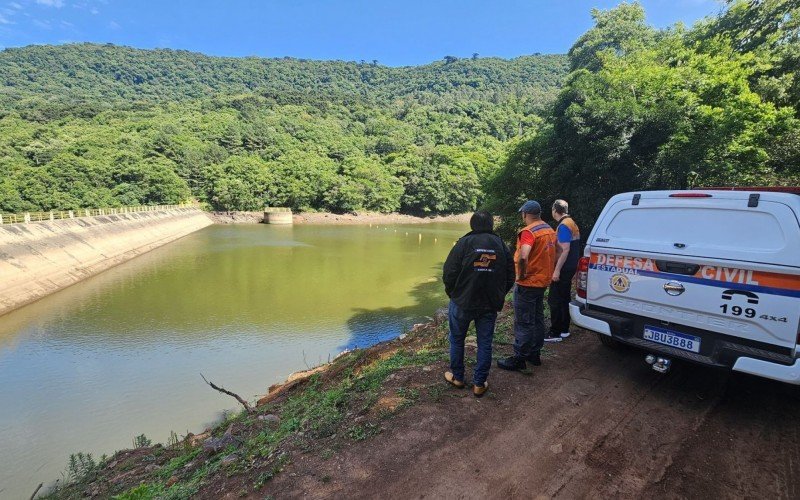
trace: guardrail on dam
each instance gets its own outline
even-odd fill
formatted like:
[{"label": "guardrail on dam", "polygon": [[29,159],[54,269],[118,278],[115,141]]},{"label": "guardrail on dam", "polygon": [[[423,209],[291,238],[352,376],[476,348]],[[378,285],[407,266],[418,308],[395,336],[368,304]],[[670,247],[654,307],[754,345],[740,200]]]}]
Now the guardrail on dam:
[{"label": "guardrail on dam", "polygon": [[95,216],[110,215],[138,212],[148,212],[174,209],[193,206],[189,204],[181,204],[179,205],[155,205],[102,208],[96,209],[54,210],[42,212],[27,212],[14,214],[4,213],[0,213],[0,225],[5,224],[13,224],[37,222]]},{"label": "guardrail on dam", "polygon": [[211,219],[196,207],[169,206],[165,207],[140,207],[136,210],[120,211],[100,215],[67,217],[47,219],[43,221],[0,224],[0,315],[73,284],[148,251],[212,224]]}]

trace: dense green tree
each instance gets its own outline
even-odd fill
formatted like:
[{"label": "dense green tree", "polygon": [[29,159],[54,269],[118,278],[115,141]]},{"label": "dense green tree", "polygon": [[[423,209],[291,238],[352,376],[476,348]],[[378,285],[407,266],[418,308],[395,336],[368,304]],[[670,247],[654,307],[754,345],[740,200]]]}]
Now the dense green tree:
[{"label": "dense green tree", "polygon": [[258,210],[264,207],[266,202],[267,188],[274,183],[268,165],[259,156],[231,156],[220,164],[209,165],[204,172],[206,194],[208,202],[215,208],[221,210]]},{"label": "dense green tree", "polygon": [[[459,99],[486,100],[488,95],[483,89],[509,96],[517,89],[551,95],[563,79],[566,60],[562,55],[525,56],[509,60],[494,58],[463,60],[451,56],[453,65],[442,61],[422,66],[398,68],[354,62],[302,60],[291,58],[234,58],[212,57],[181,50],[141,50],[125,47],[84,43],[55,46],[36,46],[6,49],[0,52],[0,72],[4,80],[4,92],[0,100],[10,107],[22,106],[31,111],[30,118],[45,122],[76,113],[88,118],[108,108],[138,109],[148,103],[182,101],[223,96],[249,96],[238,103],[259,106],[258,95],[278,100],[278,104],[309,102],[309,98],[323,101],[349,99],[384,103],[407,97],[433,100],[448,95]],[[470,82],[480,82],[480,92]]]},{"label": "dense green tree", "polygon": [[637,51],[652,44],[657,34],[656,30],[646,24],[644,10],[639,2],[627,3],[623,2],[616,8],[605,11],[594,8],[591,13],[596,25],[580,37],[571,48],[568,53],[571,70],[584,69],[595,71],[602,66],[601,58],[603,54],[624,55]]},{"label": "dense green tree", "polygon": [[0,98],[0,212],[176,202],[194,197],[219,210],[259,210],[264,204],[287,206],[297,210],[380,211],[406,210],[424,215],[473,209],[483,193],[479,185],[498,167],[505,142],[540,123],[537,115],[552,102],[567,61],[561,56],[530,56],[507,61],[493,58],[439,62],[420,67],[404,68],[317,61],[213,58],[181,51],[145,51],[119,47],[84,44],[53,47],[40,46],[0,51],[0,69],[5,79],[8,99]]},{"label": "dense green tree", "polygon": [[795,69],[779,65],[784,53],[796,51],[798,40],[795,32],[798,10],[784,9],[778,14],[778,7],[798,2],[763,1],[731,2],[727,11],[688,30],[680,26],[658,31],[643,24],[643,13],[639,4],[623,4],[608,12],[595,12],[596,26],[578,40],[570,53],[572,71],[543,128],[530,139],[515,142],[507,160],[488,186],[489,206],[505,212],[511,225],[518,223],[512,210],[524,199],[532,196],[547,204],[559,196],[568,199],[577,218],[589,228],[608,198],[619,192],[709,186],[793,184],[800,182],[800,120],[790,98],[765,91],[765,77],[781,82],[794,78]]}]

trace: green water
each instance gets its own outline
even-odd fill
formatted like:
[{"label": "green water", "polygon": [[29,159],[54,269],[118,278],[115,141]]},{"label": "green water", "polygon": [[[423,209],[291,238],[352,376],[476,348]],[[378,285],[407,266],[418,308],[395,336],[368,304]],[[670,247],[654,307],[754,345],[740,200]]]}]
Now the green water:
[{"label": "green water", "polygon": [[290,373],[327,360],[347,348],[370,345],[393,337],[446,304],[439,277],[441,265],[454,241],[469,229],[463,223],[377,226],[212,226],[0,318],[0,498],[28,498],[39,482],[58,479],[71,452],[84,451],[98,455],[131,446],[133,436],[144,433],[155,442],[166,442],[171,430],[181,434],[201,431],[236,403],[205,386],[199,374],[252,400]]}]

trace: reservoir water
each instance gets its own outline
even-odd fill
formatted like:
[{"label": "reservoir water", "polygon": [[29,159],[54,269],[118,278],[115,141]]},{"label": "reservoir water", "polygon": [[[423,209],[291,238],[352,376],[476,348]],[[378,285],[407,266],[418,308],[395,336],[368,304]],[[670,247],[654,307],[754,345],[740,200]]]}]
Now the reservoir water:
[{"label": "reservoir water", "polygon": [[466,224],[442,224],[329,226],[214,225],[0,318],[0,498],[28,498],[38,483],[56,480],[65,468],[70,453],[81,451],[100,455],[131,446],[134,435],[144,434],[155,442],[166,442],[171,430],[180,435],[200,431],[220,417],[222,411],[236,409],[235,401],[205,386],[199,374],[252,400],[291,373],[328,360],[344,349],[367,346],[396,336],[446,304],[440,279],[442,263],[455,240],[469,230]]}]

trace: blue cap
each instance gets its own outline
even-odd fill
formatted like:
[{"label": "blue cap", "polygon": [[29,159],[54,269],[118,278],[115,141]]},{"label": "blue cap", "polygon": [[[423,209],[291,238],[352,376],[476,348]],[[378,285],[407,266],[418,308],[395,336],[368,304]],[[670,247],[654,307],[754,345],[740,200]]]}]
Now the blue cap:
[{"label": "blue cap", "polygon": [[533,200],[528,200],[520,207],[519,212],[522,213],[526,213],[536,215],[541,215],[541,205],[537,201]]}]

